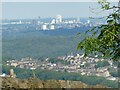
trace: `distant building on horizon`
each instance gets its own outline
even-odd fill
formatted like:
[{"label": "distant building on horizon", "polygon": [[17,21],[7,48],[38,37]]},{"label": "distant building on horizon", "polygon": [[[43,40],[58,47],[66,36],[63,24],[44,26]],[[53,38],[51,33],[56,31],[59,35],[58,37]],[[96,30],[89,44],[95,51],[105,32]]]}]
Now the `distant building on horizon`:
[{"label": "distant building on horizon", "polygon": [[48,29],[47,24],[43,24],[42,27],[43,30],[47,30]]},{"label": "distant building on horizon", "polygon": [[55,19],[52,19],[51,24],[55,24],[56,23]]},{"label": "distant building on horizon", "polygon": [[54,24],[53,26],[52,24],[50,27],[51,30],[54,30],[55,28]]},{"label": "distant building on horizon", "polygon": [[56,24],[58,24],[62,23],[62,16],[61,15],[57,15],[56,18]]}]

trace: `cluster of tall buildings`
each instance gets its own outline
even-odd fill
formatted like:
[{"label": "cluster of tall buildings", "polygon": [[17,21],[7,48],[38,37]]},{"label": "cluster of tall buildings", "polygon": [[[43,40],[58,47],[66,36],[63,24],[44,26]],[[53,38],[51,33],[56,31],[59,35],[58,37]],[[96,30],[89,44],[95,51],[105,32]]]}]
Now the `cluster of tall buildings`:
[{"label": "cluster of tall buildings", "polygon": [[58,24],[62,24],[62,16],[61,15],[57,15],[56,18],[57,19],[52,19],[51,23],[43,23],[45,24],[41,25],[41,29],[44,30],[50,30],[48,29],[53,30],[55,29],[55,25]]},{"label": "cluster of tall buildings", "polygon": [[52,30],[62,28],[63,28],[67,29],[65,28],[70,29],[78,27],[81,27],[83,25],[92,27],[94,25],[92,25],[90,20],[88,20],[85,22],[80,22],[80,19],[79,18],[73,19],[74,18],[70,19],[63,19],[61,15],[57,15],[56,18],[52,19],[49,23],[43,23],[39,24],[39,27],[41,27],[37,30]]}]

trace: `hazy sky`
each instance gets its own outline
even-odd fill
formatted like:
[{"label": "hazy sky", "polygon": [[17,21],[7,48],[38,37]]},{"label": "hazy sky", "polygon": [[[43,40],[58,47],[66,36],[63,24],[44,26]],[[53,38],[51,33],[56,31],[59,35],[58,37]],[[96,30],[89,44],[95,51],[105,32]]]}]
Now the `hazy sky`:
[{"label": "hazy sky", "polygon": [[[98,2],[98,0],[0,0],[3,2]],[[105,1],[114,2],[118,2],[120,0],[107,0]]]},{"label": "hazy sky", "polygon": [[[89,7],[93,8],[97,8],[101,5],[97,5],[99,4],[95,2],[4,2],[2,5],[2,17],[4,18],[11,19],[18,18],[16,19],[20,18],[18,19],[27,18],[38,18],[38,16],[45,18],[46,17],[56,17],[57,14],[59,14],[63,16],[64,17],[87,17],[94,16],[92,17],[96,16],[94,17],[104,16],[108,15],[108,12],[103,12],[99,14],[92,13],[90,8]],[[101,10],[97,10],[94,12],[98,12]]]}]

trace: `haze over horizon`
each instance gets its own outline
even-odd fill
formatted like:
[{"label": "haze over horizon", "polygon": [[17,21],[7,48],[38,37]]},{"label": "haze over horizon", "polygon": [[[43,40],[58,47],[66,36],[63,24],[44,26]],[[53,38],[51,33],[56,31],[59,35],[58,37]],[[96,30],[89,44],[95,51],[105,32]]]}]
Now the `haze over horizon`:
[{"label": "haze over horizon", "polygon": [[73,18],[88,17],[96,17],[107,16],[109,12],[98,12],[102,10],[98,9],[100,10],[96,11],[93,13],[90,8],[97,8],[101,6],[96,2],[71,2],[73,3],[69,2],[4,2],[2,5],[2,18],[9,19],[23,19],[30,18],[30,19],[34,18],[38,18],[40,16],[41,18],[45,18],[50,17],[54,18],[59,14],[63,16],[63,18],[68,18],[75,17]]}]

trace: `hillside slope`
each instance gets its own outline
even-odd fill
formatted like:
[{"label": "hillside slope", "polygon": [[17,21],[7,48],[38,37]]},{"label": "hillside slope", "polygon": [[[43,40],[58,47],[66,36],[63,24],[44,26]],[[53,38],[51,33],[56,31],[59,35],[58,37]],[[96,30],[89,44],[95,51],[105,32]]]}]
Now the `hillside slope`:
[{"label": "hillside slope", "polygon": [[32,89],[37,88],[105,88],[105,87],[100,85],[92,86],[86,84],[79,81],[72,81],[66,80],[68,81],[64,80],[40,80],[36,78],[36,79],[31,78],[27,79],[20,79],[5,77],[6,78],[1,78],[2,80],[2,90],[13,90],[13,89],[15,90],[20,88],[23,89],[30,89],[34,88]]}]

